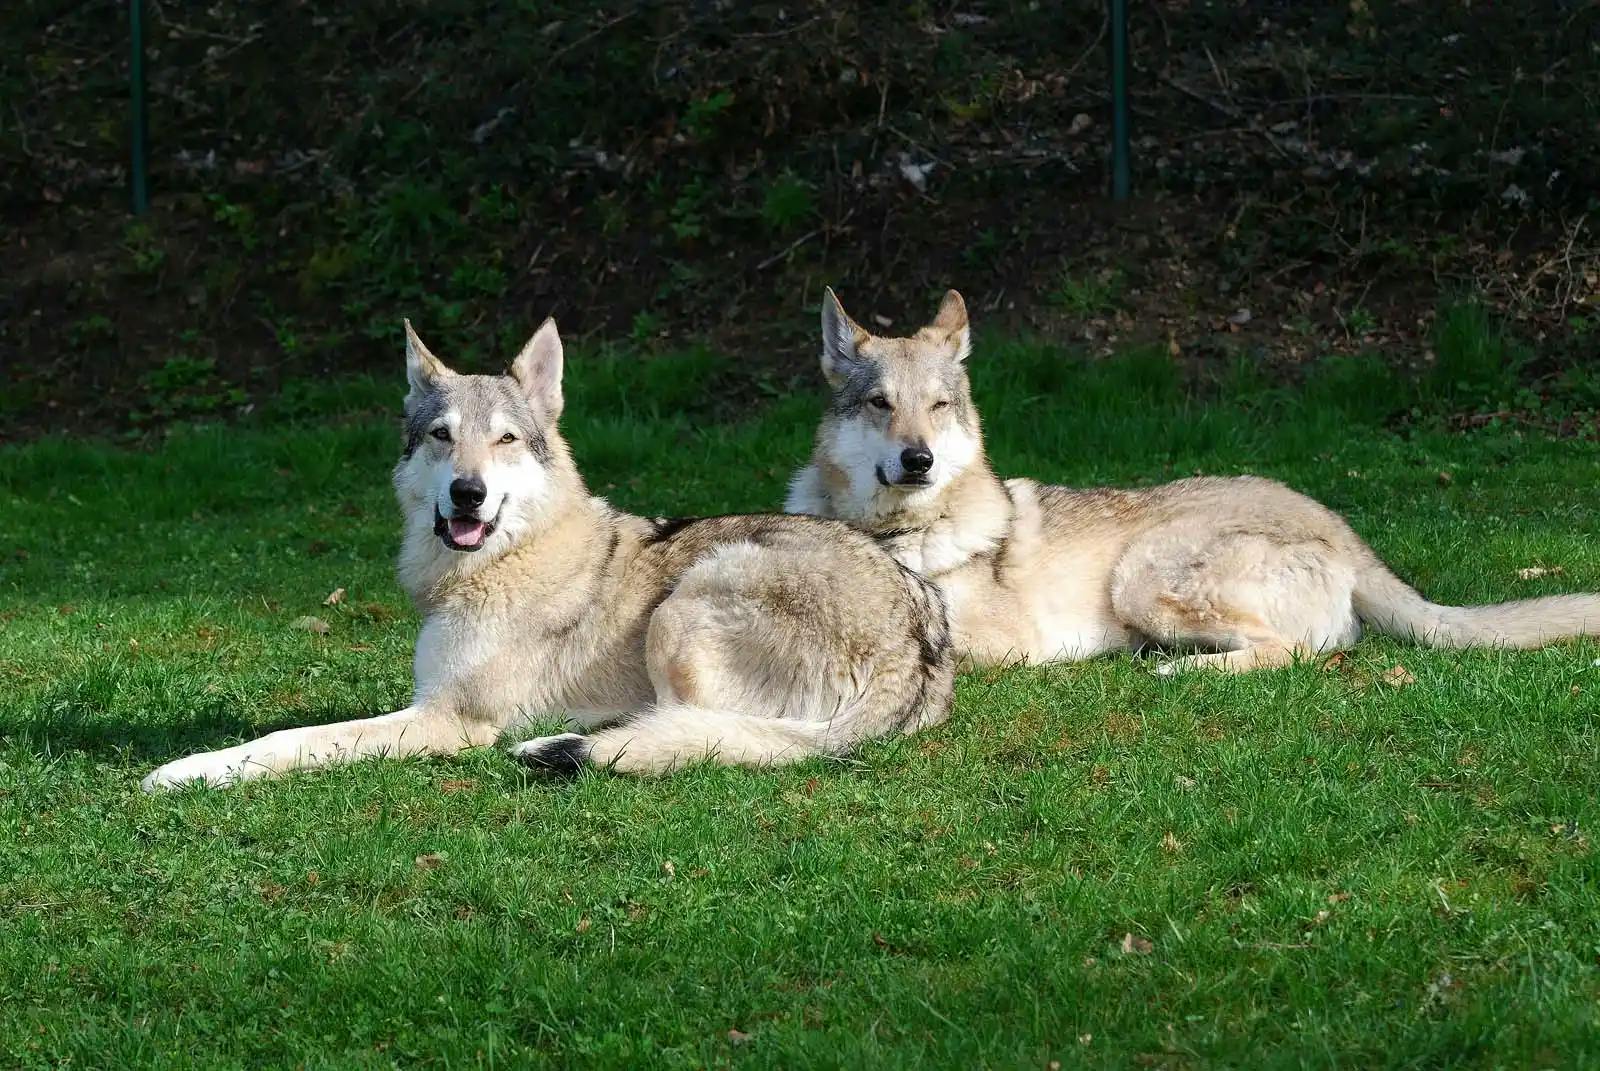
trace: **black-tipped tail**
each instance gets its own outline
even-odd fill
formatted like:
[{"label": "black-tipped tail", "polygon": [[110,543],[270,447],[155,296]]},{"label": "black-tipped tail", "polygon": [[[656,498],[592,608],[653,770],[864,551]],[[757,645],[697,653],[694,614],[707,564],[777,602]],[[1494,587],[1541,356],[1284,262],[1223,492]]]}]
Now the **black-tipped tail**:
[{"label": "black-tipped tail", "polygon": [[556,777],[574,777],[590,764],[592,747],[590,741],[582,735],[570,733],[541,739],[529,741],[516,749],[515,756],[522,764],[545,775]]}]

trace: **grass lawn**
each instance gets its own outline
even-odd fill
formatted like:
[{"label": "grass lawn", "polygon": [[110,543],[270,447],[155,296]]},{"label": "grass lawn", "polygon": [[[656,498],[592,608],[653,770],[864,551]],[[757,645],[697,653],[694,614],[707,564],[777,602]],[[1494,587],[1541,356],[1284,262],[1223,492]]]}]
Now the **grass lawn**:
[{"label": "grass lawn", "polygon": [[[388,488],[402,378],[398,344],[393,380],[302,387],[241,426],[178,428],[153,450],[50,440],[0,451],[0,1062],[21,1067],[535,1065],[836,1067],[1571,1066],[1596,1057],[1600,884],[1595,852],[1600,646],[1580,642],[1530,653],[1428,652],[1373,638],[1340,661],[1248,676],[1159,679],[1134,658],[968,675],[947,726],[834,761],[763,772],[700,768],[657,782],[596,774],[554,785],[527,776],[496,749],[444,761],[377,762],[222,790],[142,796],[137,779],[160,761],[289,725],[355,717],[404,705],[416,620],[391,578],[399,525]],[[1334,364],[1292,393],[1239,374],[1204,394],[1182,388],[1165,360],[1135,357],[1091,367],[1045,348],[980,340],[973,364],[999,469],[1074,483],[1152,483],[1197,471],[1275,475],[1342,510],[1395,568],[1437,600],[1464,602],[1600,588],[1600,446],[1493,426],[1458,434],[1426,416],[1393,422],[1412,391],[1370,364]],[[567,430],[592,486],[640,513],[773,509],[808,444],[821,393],[744,408],[724,396],[720,362],[704,355],[643,363],[570,358]],[[1526,580],[1517,571],[1540,564],[1565,572]],[[305,615],[326,620],[325,635],[294,626]]]}]

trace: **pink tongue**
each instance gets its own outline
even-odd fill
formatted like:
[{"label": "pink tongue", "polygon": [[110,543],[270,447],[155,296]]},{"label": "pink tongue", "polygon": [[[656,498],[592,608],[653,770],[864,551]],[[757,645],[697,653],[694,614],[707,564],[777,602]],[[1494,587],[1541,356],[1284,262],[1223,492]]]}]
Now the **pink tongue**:
[{"label": "pink tongue", "polygon": [[453,542],[461,546],[477,546],[484,540],[486,525],[481,521],[458,518],[452,518],[448,522],[450,536]]}]

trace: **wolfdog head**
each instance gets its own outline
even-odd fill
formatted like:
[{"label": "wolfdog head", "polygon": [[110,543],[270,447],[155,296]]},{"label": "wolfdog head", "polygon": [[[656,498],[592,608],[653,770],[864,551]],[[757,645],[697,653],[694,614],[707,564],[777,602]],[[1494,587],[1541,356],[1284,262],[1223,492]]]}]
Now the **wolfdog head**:
[{"label": "wolfdog head", "polygon": [[970,331],[965,303],[955,289],[947,292],[933,321],[908,338],[879,338],[867,332],[847,315],[830,288],[822,306],[822,372],[835,393],[817,438],[821,459],[837,469],[848,481],[850,497],[863,504],[886,496],[895,503],[933,498],[980,455],[982,441],[965,365],[970,348]]},{"label": "wolfdog head", "polygon": [[570,457],[555,428],[562,406],[563,349],[554,321],[546,319],[503,376],[463,375],[450,370],[426,348],[406,320],[406,363],[410,390],[405,401],[405,448],[393,474],[397,493],[412,530],[421,535],[430,530],[448,551],[465,554],[508,547],[546,516],[572,468]]}]

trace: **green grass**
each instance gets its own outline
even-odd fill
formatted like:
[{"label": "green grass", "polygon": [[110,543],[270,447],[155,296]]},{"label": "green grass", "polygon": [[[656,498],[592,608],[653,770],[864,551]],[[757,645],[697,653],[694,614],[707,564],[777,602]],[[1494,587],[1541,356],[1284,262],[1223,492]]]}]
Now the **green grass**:
[{"label": "green grass", "polygon": [[1125,280],[1120,269],[1107,269],[1095,274],[1076,274],[1064,267],[1057,277],[1056,286],[1051,296],[1053,303],[1070,315],[1079,318],[1107,315],[1114,312],[1122,296]]},{"label": "green grass", "polygon": [[[253,426],[179,428],[150,450],[51,440],[0,452],[0,1063],[24,1067],[536,1065],[830,1067],[1573,1066],[1592,1056],[1600,982],[1600,879],[1593,852],[1600,649],[1586,642],[1531,653],[1427,652],[1370,639],[1331,672],[1313,664],[1242,678],[1158,678],[1134,658],[966,676],[949,725],[833,762],[762,772],[699,768],[666,780],[533,781],[493,749],[448,761],[375,762],[224,791],[141,796],[136,780],[157,762],[273,728],[391,710],[406,702],[415,619],[390,577],[398,527],[386,483],[399,435],[387,415],[402,390],[394,381],[297,388]],[[1437,599],[1462,602],[1600,587],[1599,447],[1494,426],[1457,435],[1424,418],[1388,423],[1413,397],[1375,362],[1334,363],[1296,392],[1264,387],[1242,370],[1220,389],[1196,394],[1156,355],[1090,365],[1038,346],[985,344],[972,361],[998,467],[1074,483],[1150,483],[1198,471],[1274,474],[1341,509],[1390,562]],[[733,423],[716,423],[722,364],[704,354],[685,361],[570,360],[568,430],[591,482],[626,507],[658,513],[771,508],[808,441],[821,397],[784,398]],[[1561,565],[1566,575],[1519,581],[1518,568]],[[308,613],[329,621],[326,636],[290,627]],[[1408,688],[1381,681],[1400,662],[1417,678]]]}]

